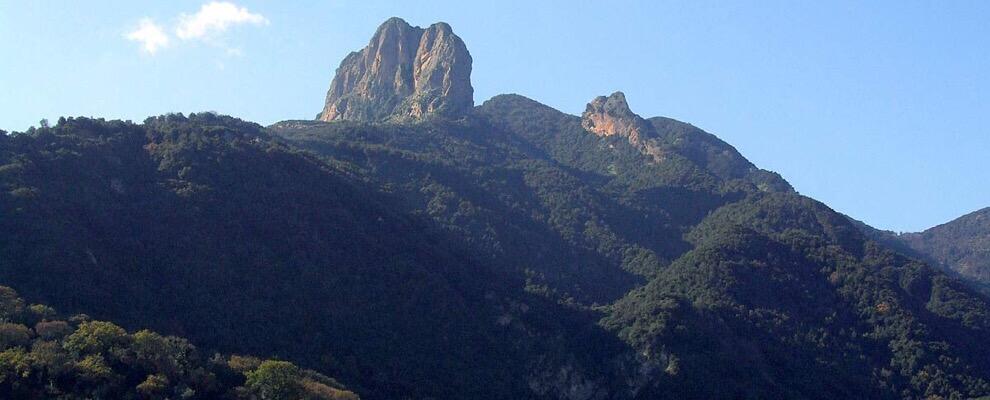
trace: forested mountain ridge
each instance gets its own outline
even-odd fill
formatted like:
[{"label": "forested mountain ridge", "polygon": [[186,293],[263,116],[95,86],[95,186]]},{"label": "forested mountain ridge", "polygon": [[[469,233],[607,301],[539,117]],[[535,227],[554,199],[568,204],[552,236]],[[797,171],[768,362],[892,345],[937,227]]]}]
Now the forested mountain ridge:
[{"label": "forested mountain ridge", "polygon": [[949,222],[933,227],[921,232],[898,233],[875,229],[857,221],[867,235],[905,253],[925,260],[932,264],[940,267],[949,273],[960,277],[982,292],[990,294],[990,208],[985,208],[962,216]]},{"label": "forested mountain ridge", "polygon": [[[0,279],[35,301],[43,301],[73,312],[85,312],[134,328],[148,327],[171,334],[181,334],[196,343],[218,351],[276,356],[334,375],[368,397],[472,397],[483,393],[502,398],[528,390],[527,375],[564,363],[579,377],[607,357],[622,357],[621,344],[593,325],[594,316],[578,308],[562,305],[522,291],[524,278],[490,268],[454,239],[401,212],[394,199],[347,176],[347,166],[326,164],[276,143],[259,125],[205,113],[149,118],[143,125],[78,118],[2,139],[0,154],[2,195]],[[601,348],[576,354],[566,343],[599,342]]]},{"label": "forested mountain ridge", "polygon": [[[988,389],[987,350],[981,339],[990,323],[987,300],[937,270],[868,241],[841,215],[812,200],[792,194],[759,195],[719,209],[688,235],[697,246],[646,286],[616,303],[605,322],[637,347],[646,349],[669,368],[684,373],[684,364],[694,364],[696,376],[730,377],[717,387],[701,384],[687,389],[690,397],[740,397],[833,398],[837,396],[880,398],[968,398],[986,395]],[[677,390],[660,384],[655,395]],[[752,381],[763,381],[764,385],[750,386]]]},{"label": "forested mountain ridge", "polygon": [[[940,272],[885,249],[859,232],[844,216],[797,194],[778,175],[757,169],[715,137],[675,120],[651,118],[668,161],[660,163],[622,136],[599,136],[582,128],[580,120],[520,96],[508,95],[489,100],[467,119],[406,125],[289,121],[272,125],[270,131],[329,160],[351,163],[357,175],[408,200],[409,212],[427,216],[494,255],[497,265],[528,274],[531,290],[558,295],[585,305],[603,304],[600,323],[638,351],[639,375],[632,380],[636,398],[660,398],[673,395],[682,398],[832,398],[838,395],[879,398],[970,397],[988,394],[986,352],[980,338],[988,323],[987,301]],[[586,252],[581,263],[568,253],[554,254],[556,247],[512,247],[508,257],[497,252],[511,245],[491,238],[541,236],[564,239],[567,251],[578,247]],[[614,278],[644,278],[619,299],[586,295],[590,284],[614,287]],[[598,270],[588,270],[594,259],[605,264]],[[580,280],[547,279],[570,274]]]},{"label": "forested mountain ridge", "polygon": [[913,249],[929,257],[965,277],[983,285],[990,285],[990,208],[985,208],[960,217],[954,220],[918,233],[899,234],[898,239],[905,243]]},{"label": "forested mountain ridge", "polygon": [[273,125],[269,130],[293,144],[358,168],[355,172],[371,183],[388,188],[407,201],[408,212],[426,215],[477,245],[503,266],[526,273],[531,284],[542,286],[585,304],[608,303],[689,249],[682,237],[689,227],[719,206],[763,190],[791,190],[789,185],[775,174],[757,169],[730,147],[707,133],[668,121],[661,125],[650,145],[665,152],[666,162],[653,162],[640,148],[618,136],[602,139],[585,131],[580,120],[520,96],[499,96],[478,107],[475,114],[458,120],[433,120],[410,124],[382,124],[353,121],[331,124],[303,121],[287,121]]},{"label": "forested mountain ridge", "polygon": [[[133,330],[146,328],[187,338],[202,350],[280,358],[335,378],[364,399],[514,399],[793,398],[964,399],[990,395],[990,350],[984,344],[990,321],[989,300],[939,270],[906,255],[823,204],[799,194],[778,174],[755,167],[730,145],[692,125],[662,117],[644,118],[634,113],[621,92],[592,99],[583,116],[569,115],[519,95],[499,95],[476,107],[455,82],[469,57],[454,40],[433,46],[428,30],[455,38],[446,23],[423,30],[391,18],[367,47],[344,61],[332,86],[351,89],[328,96],[327,106],[360,105],[325,121],[283,121],[268,127],[209,113],[152,117],[141,123],[75,118],[0,138],[0,284],[15,287],[25,298],[76,313],[82,311]],[[428,69],[408,69],[413,41],[431,57]],[[409,89],[419,76],[436,77],[421,93]],[[405,113],[413,103],[437,106],[415,115]]]},{"label": "forested mountain ridge", "polygon": [[[637,396],[678,395],[691,398],[732,397],[831,397],[836,394],[878,397],[973,396],[986,394],[987,369],[978,339],[987,319],[986,301],[939,272],[891,252],[864,236],[840,214],[799,195],[778,175],[756,168],[729,145],[696,127],[666,118],[641,118],[630,110],[622,92],[594,99],[582,117],[570,116],[518,95],[499,95],[458,119],[438,119],[403,126],[356,121],[331,125],[293,121],[273,125],[270,131],[329,160],[344,160],[358,167],[356,174],[408,200],[409,212],[425,215],[493,255],[498,265],[527,274],[530,286],[587,305],[604,304],[602,324],[640,351],[641,371],[664,371],[634,385]],[[512,238],[548,237],[567,245],[534,248],[511,242]],[[637,287],[616,301],[610,289],[630,278]],[[726,385],[710,385],[721,376],[731,376]],[[749,350],[741,355],[724,340]]]}]

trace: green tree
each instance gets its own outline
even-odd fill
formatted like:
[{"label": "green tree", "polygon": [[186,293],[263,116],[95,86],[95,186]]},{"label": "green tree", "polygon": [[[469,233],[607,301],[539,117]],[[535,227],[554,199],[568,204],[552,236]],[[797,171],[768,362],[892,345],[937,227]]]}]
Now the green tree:
[{"label": "green tree", "polygon": [[110,322],[96,321],[82,323],[74,333],[68,336],[65,340],[64,345],[67,350],[76,354],[96,354],[108,352],[127,343],[128,339],[126,331],[122,328]]},{"label": "green tree", "polygon": [[169,385],[169,381],[167,377],[161,374],[153,374],[155,375],[150,375],[140,384],[136,388],[137,391],[148,398],[157,399],[163,398]]},{"label": "green tree", "polygon": [[56,316],[56,311],[51,307],[46,305],[38,304],[33,304],[28,307],[29,313],[33,323],[52,319]]},{"label": "green tree", "polygon": [[82,377],[86,378],[93,381],[98,381],[113,378],[113,371],[107,364],[105,359],[101,355],[95,354],[87,356],[76,364],[76,369]]},{"label": "green tree", "polygon": [[24,309],[24,301],[18,297],[18,293],[10,287],[0,286],[0,320],[9,321],[20,317]]},{"label": "green tree", "polygon": [[70,357],[58,343],[54,341],[34,341],[30,354],[30,358],[35,367],[41,370],[51,377],[56,376],[66,371],[71,367],[70,362],[72,361]]},{"label": "green tree", "polygon": [[262,400],[290,400],[299,399],[301,392],[301,386],[299,382],[300,371],[298,367],[289,362],[268,360],[263,362],[256,370],[247,373],[246,386]]},{"label": "green tree", "polygon": [[30,360],[26,351],[22,348],[13,348],[0,353],[0,384],[27,378],[30,374],[31,370]]},{"label": "green tree", "polygon": [[173,337],[166,337],[148,330],[143,330],[134,334],[131,349],[139,362],[145,367],[162,373],[168,377],[173,377],[189,365],[188,355],[196,349],[184,339]]}]

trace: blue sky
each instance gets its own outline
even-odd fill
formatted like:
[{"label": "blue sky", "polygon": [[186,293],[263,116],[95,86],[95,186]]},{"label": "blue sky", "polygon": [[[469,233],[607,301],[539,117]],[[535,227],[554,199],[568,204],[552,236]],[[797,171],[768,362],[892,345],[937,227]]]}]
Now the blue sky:
[{"label": "blue sky", "polygon": [[759,166],[779,172],[801,192],[875,226],[900,231],[916,231],[990,205],[990,132],[985,121],[990,112],[990,1],[750,1],[612,1],[608,2],[518,1],[479,2],[449,1],[238,1],[219,7],[204,1],[0,1],[0,130],[24,130],[41,119],[69,115],[141,120],[150,115],[211,110],[266,124],[285,119],[313,118],[321,108],[334,68],[347,53],[364,46],[380,22],[397,15],[416,25],[448,21],[473,54],[476,104],[500,93],[519,93],[576,115],[592,97],[624,90],[634,111],[644,116],[662,115],[690,122],[723,138]]}]

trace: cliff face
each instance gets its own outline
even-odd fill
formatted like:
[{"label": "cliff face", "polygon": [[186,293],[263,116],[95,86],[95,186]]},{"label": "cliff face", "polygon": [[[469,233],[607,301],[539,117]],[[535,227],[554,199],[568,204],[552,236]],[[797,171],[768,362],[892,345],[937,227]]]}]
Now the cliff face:
[{"label": "cliff face", "polygon": [[664,161],[664,151],[649,139],[657,138],[656,130],[649,122],[631,111],[626,101],[624,93],[617,91],[607,97],[601,96],[595,98],[588,104],[582,116],[582,125],[586,130],[599,136],[618,136],[626,138],[631,144],[645,154],[649,156],[656,162]]},{"label": "cliff face", "polygon": [[600,136],[611,136],[616,135],[628,138],[631,144],[637,145],[650,136],[652,131],[647,121],[631,111],[622,92],[616,92],[607,97],[600,96],[592,100],[587,106],[585,111],[582,115],[582,126],[587,130]]},{"label": "cliff face", "polygon": [[346,57],[338,68],[327,95],[325,106],[318,119],[323,121],[346,120],[369,121],[399,121],[423,119],[429,116],[458,117],[468,112],[473,106],[473,90],[470,80],[472,59],[463,41],[453,33],[449,25],[438,22],[425,29],[411,26],[402,19],[392,18],[381,25],[367,47]]}]

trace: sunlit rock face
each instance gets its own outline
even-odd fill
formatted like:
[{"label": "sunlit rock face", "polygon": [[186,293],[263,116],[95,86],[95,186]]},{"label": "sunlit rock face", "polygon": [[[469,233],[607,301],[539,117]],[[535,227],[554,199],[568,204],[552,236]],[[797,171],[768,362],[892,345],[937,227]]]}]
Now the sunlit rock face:
[{"label": "sunlit rock face", "polygon": [[601,95],[590,102],[582,116],[582,126],[587,130],[600,136],[611,136],[616,135],[628,138],[631,144],[639,145],[642,140],[652,136],[652,130],[647,121],[631,111],[622,92],[616,92],[607,97]]},{"label": "sunlit rock face", "polygon": [[323,121],[350,120],[375,122],[417,120],[433,116],[456,118],[467,114],[473,106],[473,90],[470,80],[472,59],[464,43],[445,22],[436,23],[425,29],[411,26],[402,19],[392,17],[380,26],[367,47],[346,57],[340,64],[327,95],[325,106],[318,119]]},{"label": "sunlit rock face", "polygon": [[607,97],[603,96],[596,97],[587,106],[582,116],[582,126],[588,131],[602,137],[613,136],[624,137],[635,147],[652,158],[654,162],[661,162],[665,159],[663,150],[650,140],[658,137],[655,128],[646,120],[631,111],[622,92],[617,91]]}]

